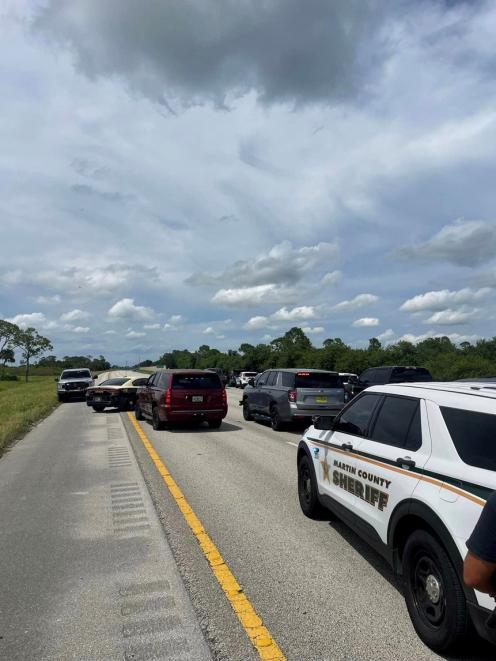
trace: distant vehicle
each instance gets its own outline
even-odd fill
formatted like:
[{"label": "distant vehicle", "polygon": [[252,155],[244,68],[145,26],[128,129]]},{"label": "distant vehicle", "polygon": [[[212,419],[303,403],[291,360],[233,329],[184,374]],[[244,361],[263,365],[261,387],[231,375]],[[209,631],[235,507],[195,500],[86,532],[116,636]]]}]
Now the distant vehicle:
[{"label": "distant vehicle", "polygon": [[244,420],[250,420],[254,417],[264,417],[270,420],[272,428],[278,432],[286,424],[297,420],[310,422],[313,416],[323,415],[332,416],[337,414],[345,404],[345,395],[343,383],[338,372],[310,369],[272,369],[264,372],[244,389],[242,402]]},{"label": "distant vehicle", "polygon": [[181,370],[166,369],[158,371],[149,377],[145,386],[139,389],[135,409],[136,420],[150,419],[155,430],[162,429],[167,423],[180,422],[191,422],[200,423],[205,420],[211,428],[219,428],[228,410],[226,391],[222,384],[218,374],[212,371],[202,370]]},{"label": "distant vehicle", "polygon": [[80,398],[84,397],[88,388],[94,385],[94,381],[97,377],[97,375],[92,376],[91,371],[86,368],[81,368],[77,369],[70,369],[64,370],[58,379],[54,379],[57,383],[57,395],[59,403],[69,399]]},{"label": "distant vehicle", "polygon": [[225,388],[228,382],[228,377],[226,373],[223,368],[215,367],[213,368],[206,368],[207,371],[212,371],[218,374],[221,381],[221,382]]},{"label": "distant vehicle", "polygon": [[383,385],[392,383],[421,382],[429,382],[433,381],[432,375],[426,368],[413,366],[382,366],[367,369],[357,378],[349,378],[348,382],[345,387],[350,399],[372,385]]},{"label": "distant vehicle", "polygon": [[339,374],[344,384],[348,383],[351,380],[355,380],[358,378],[357,374],[353,373],[343,372],[339,372]]},{"label": "distant vehicle", "polygon": [[134,378],[127,376],[108,379],[104,381],[97,386],[90,387],[86,392],[86,401],[87,405],[92,407],[96,412],[100,412],[108,407],[117,408],[122,411],[134,409],[137,397],[138,388],[146,384],[149,377],[142,377]]},{"label": "distant vehicle", "polygon": [[243,388],[247,385],[249,381],[257,376],[257,372],[254,372],[244,371],[239,374],[239,376],[237,380],[237,387]]}]

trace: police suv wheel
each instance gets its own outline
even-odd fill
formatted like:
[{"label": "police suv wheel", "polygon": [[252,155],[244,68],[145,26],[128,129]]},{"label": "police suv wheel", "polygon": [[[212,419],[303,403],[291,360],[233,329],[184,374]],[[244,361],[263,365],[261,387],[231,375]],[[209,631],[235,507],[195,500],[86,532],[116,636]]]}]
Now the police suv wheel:
[{"label": "police suv wheel", "polygon": [[281,431],[283,426],[277,406],[273,405],[270,410],[270,416],[271,426],[274,431]]},{"label": "police suv wheel", "polygon": [[253,417],[251,413],[248,401],[246,399],[243,403],[243,416],[244,420],[248,421],[253,420]]},{"label": "police suv wheel", "polygon": [[98,405],[96,404],[91,407],[93,408],[95,412],[103,412],[103,411],[105,407],[102,405]]},{"label": "police suv wheel", "polygon": [[144,420],[144,418],[139,404],[137,403],[136,402],[134,412],[135,410],[135,416],[136,420],[140,421]]},{"label": "police suv wheel", "polygon": [[323,509],[318,499],[318,494],[316,481],[313,468],[309,459],[306,455],[303,455],[298,464],[298,493],[300,505],[303,512],[308,518],[316,518],[321,514]]},{"label": "police suv wheel", "polygon": [[162,430],[164,426],[162,421],[160,420],[157,407],[155,407],[152,412],[152,426],[154,430]]},{"label": "police suv wheel", "polygon": [[430,534],[423,530],[417,530],[408,539],[405,546],[403,558],[403,569],[405,585],[405,600],[413,625],[423,642],[435,651],[442,652],[454,647],[462,641],[467,634],[469,623],[468,612],[464,593],[456,571],[448,555],[442,545]]}]

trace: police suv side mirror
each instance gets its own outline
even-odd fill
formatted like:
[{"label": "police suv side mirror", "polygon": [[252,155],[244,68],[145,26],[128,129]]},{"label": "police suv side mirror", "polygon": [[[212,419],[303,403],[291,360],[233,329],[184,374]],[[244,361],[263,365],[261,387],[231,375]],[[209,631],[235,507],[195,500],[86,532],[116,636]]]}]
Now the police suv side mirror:
[{"label": "police suv side mirror", "polygon": [[334,421],[334,417],[330,416],[314,416],[312,420],[314,428],[320,430],[324,430],[328,431],[333,429]]}]

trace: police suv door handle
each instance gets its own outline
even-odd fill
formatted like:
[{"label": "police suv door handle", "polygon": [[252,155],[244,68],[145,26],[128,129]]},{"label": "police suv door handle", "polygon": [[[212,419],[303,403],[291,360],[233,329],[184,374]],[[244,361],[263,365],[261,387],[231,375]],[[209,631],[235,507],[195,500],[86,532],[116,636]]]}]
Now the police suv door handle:
[{"label": "police suv door handle", "polygon": [[353,445],[350,443],[343,443],[341,446],[344,450],[348,450],[349,451],[353,450]]},{"label": "police suv door handle", "polygon": [[402,457],[398,458],[397,457],[396,463],[400,465],[401,466],[406,466],[409,468],[414,468],[416,464],[416,462],[409,457],[400,458]]}]

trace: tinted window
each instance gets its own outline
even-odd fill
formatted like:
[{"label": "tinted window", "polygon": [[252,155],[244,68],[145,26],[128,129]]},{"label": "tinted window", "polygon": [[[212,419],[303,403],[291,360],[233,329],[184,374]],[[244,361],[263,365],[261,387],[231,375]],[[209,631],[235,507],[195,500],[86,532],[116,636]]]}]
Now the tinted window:
[{"label": "tinted window", "polygon": [[[419,449],[421,442],[420,417],[415,415],[419,409],[419,400],[391,396],[387,396],[384,400],[377,417],[371,436],[372,440],[385,444],[401,448],[406,448],[407,440],[415,446],[408,449],[414,450]],[[411,436],[409,436],[412,425],[416,428],[412,430]]]},{"label": "tinted window", "polygon": [[220,380],[217,374],[213,373],[203,374],[198,375],[194,374],[188,375],[189,374],[182,375],[174,374],[171,387],[174,389],[193,389],[202,390],[221,389],[222,387]]},{"label": "tinted window", "polygon": [[270,386],[275,385],[275,384],[277,380],[277,374],[279,374],[275,371],[271,372],[270,373],[267,381],[267,385]]},{"label": "tinted window", "polygon": [[147,382],[149,386],[155,386],[155,385],[158,381],[159,377],[159,373],[158,372],[154,374],[153,374]]},{"label": "tinted window", "polygon": [[101,386],[108,385],[106,386],[114,385],[112,386],[117,386],[122,385],[128,381],[130,379],[127,377],[123,378],[119,378],[109,379],[99,384]]},{"label": "tinted window", "polygon": [[261,386],[266,385],[269,374],[268,370],[267,372],[262,373],[258,379],[257,378],[256,384],[257,386]]},{"label": "tinted window", "polygon": [[293,373],[287,372],[282,372],[282,386],[287,387],[294,388],[295,379],[295,375]]},{"label": "tinted window", "polygon": [[373,370],[367,370],[361,374],[359,378],[360,381],[365,382],[369,382],[372,376],[373,372]]},{"label": "tinted window", "polygon": [[390,370],[389,368],[380,368],[371,370],[371,374],[370,379],[371,383],[376,384],[384,384],[389,380]]},{"label": "tinted window", "polygon": [[338,421],[334,427],[334,430],[361,436],[365,436],[367,432],[368,427],[371,416],[381,396],[377,394],[370,393],[357,398],[341,415]]},{"label": "tinted window", "polygon": [[445,407],[441,407],[442,414],[459,456],[466,464],[490,470],[496,471],[496,415]]},{"label": "tinted window", "polygon": [[72,379],[87,378],[91,378],[91,374],[89,370],[86,369],[82,370],[72,370],[63,372],[60,378],[63,379]]},{"label": "tinted window", "polygon": [[148,378],[144,377],[146,378],[138,378],[133,380],[132,382],[133,386],[143,386],[147,384]]},{"label": "tinted window", "polygon": [[295,388],[316,388],[320,389],[331,388],[338,388],[343,387],[342,378],[337,374],[322,372],[321,373],[315,372],[307,372],[303,371],[296,374],[295,383]]},{"label": "tinted window", "polygon": [[421,382],[432,381],[432,377],[430,373],[426,368],[406,367],[395,367],[392,373],[390,383],[413,382],[417,381]]}]

